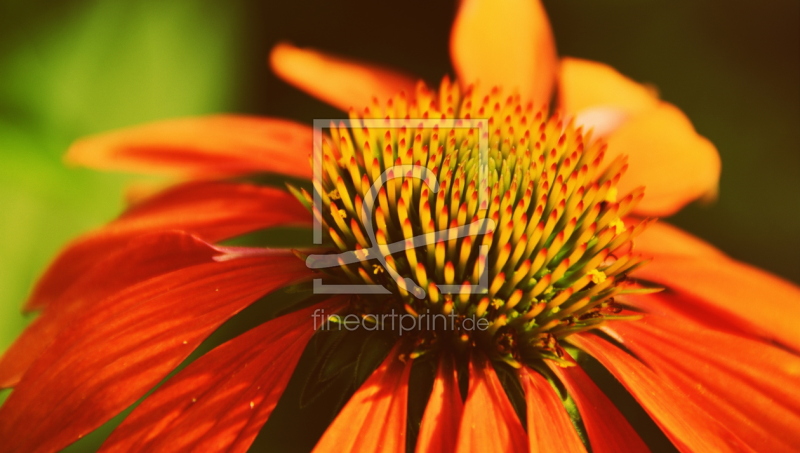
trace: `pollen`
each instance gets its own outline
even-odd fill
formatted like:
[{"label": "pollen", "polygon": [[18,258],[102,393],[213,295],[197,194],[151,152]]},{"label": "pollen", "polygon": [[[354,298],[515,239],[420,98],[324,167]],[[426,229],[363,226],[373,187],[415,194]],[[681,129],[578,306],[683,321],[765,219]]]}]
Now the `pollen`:
[{"label": "pollen", "polygon": [[621,235],[622,233],[626,231],[626,228],[623,221],[619,218],[618,218],[613,221],[612,221],[610,225],[614,228],[617,235]]},{"label": "pollen", "polygon": [[446,78],[436,92],[419,83],[415,93],[399,94],[386,103],[375,101],[367,109],[351,112],[349,123],[332,123],[323,138],[313,193],[293,190],[308,207],[316,197],[325,205],[312,210],[332,249],[330,262],[339,264],[322,269],[332,278],[348,283],[383,286],[391,295],[359,296],[358,308],[370,314],[396,309],[414,316],[455,313],[462,326],[477,324],[462,321],[485,318],[486,330],[429,331],[416,354],[447,341],[485,349],[493,358],[511,363],[561,356],[559,341],[577,332],[593,329],[610,319],[620,318],[614,298],[628,288],[627,275],[644,262],[632,252],[631,242],[647,226],[647,220],[627,229],[622,220],[644,196],[643,187],[619,196],[618,185],[628,166],[624,155],[607,162],[605,144],[557,112],[521,102],[519,96],[494,89],[484,92],[473,86],[464,92]]},{"label": "pollen", "polygon": [[605,201],[612,202],[617,202],[618,190],[616,187],[611,187],[606,194],[605,199]]},{"label": "pollen", "polygon": [[603,283],[606,279],[607,278],[605,274],[603,272],[596,269],[593,269],[586,274],[590,276],[592,283],[597,284]]}]

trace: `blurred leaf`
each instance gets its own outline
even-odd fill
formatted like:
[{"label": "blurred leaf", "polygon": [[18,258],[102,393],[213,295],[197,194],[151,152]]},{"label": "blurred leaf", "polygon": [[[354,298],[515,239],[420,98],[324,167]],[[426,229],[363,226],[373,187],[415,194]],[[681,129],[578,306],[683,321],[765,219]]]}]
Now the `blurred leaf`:
[{"label": "blurred leaf", "polygon": [[0,352],[20,333],[25,321],[18,311],[36,278],[61,246],[79,233],[102,224],[120,211],[123,184],[132,178],[64,167],[60,157],[71,141],[86,134],[171,116],[200,114],[231,109],[236,41],[235,27],[236,5],[185,1],[163,2],[148,0],[138,2],[94,1],[69,2],[55,5],[51,2],[5,2],[2,6],[0,40],[0,156],[0,204],[3,208],[0,226],[0,276]]}]

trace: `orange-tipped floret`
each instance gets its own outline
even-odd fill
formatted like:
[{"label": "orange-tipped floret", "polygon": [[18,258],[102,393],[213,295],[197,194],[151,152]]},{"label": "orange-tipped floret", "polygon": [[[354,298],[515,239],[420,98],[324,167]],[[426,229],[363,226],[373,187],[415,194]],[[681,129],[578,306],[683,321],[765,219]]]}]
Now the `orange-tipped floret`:
[{"label": "orange-tipped floret", "polygon": [[[342,252],[379,246],[387,264],[377,272],[375,260],[347,264],[327,272],[351,283],[381,284],[392,291],[392,296],[363,297],[363,306],[379,312],[397,308],[414,315],[455,312],[459,318],[486,318],[487,330],[429,332],[427,336],[442,337],[488,350],[492,357],[512,364],[544,357],[559,358],[558,339],[594,328],[620,311],[613,298],[626,288],[626,275],[643,262],[631,252],[631,240],[645,228],[646,222],[627,228],[622,220],[644,196],[643,188],[621,195],[616,188],[628,165],[624,157],[604,163],[605,144],[546,109],[521,104],[519,96],[504,96],[498,88],[482,94],[475,87],[462,94],[458,85],[445,79],[437,94],[420,83],[414,96],[399,95],[383,105],[377,101],[361,113],[351,112],[351,125],[332,125],[323,143],[323,173],[314,186],[326,207],[312,211],[329,235],[331,245]],[[374,206],[364,224],[364,209],[373,189]],[[441,292],[442,285],[460,285],[461,291]],[[304,203],[311,203],[311,194],[304,193]],[[415,282],[419,290],[412,291],[408,282]],[[377,245],[369,242],[373,231]]]}]

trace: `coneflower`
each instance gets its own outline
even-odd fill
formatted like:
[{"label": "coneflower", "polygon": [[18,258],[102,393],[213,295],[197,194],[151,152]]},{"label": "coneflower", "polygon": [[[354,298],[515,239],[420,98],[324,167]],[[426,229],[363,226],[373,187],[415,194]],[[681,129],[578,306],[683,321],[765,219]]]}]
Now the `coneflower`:
[{"label": "coneflower", "polygon": [[[800,374],[800,289],[730,258],[703,242],[652,218],[671,214],[693,199],[714,195],[719,171],[717,152],[676,108],[603,64],[557,57],[546,17],[539,2],[464,0],[460,7],[450,44],[458,80],[433,89],[394,72],[280,44],[272,54],[276,73],[350,113],[348,119],[315,129],[278,119],[223,116],[166,121],[88,138],[75,143],[67,158],[96,167],[171,173],[189,179],[134,203],[120,218],[68,245],[35,288],[26,308],[42,312],[0,361],[0,384],[15,389],[0,410],[0,452],[48,452],[60,450],[123,411],[163,380],[217,328],[265,295],[287,287],[318,290],[314,298],[202,355],[147,396],[108,438],[102,451],[246,451],[271,415],[312,338],[328,357],[308,380],[312,386],[347,367],[360,384],[316,444],[316,451],[453,451],[632,452],[649,450],[634,428],[582,368],[590,356],[615,375],[680,452],[796,451],[800,443],[800,398],[794,388]],[[303,250],[230,247],[224,241],[276,226],[317,228],[321,245]],[[412,372],[421,365],[433,370],[424,392],[410,384]],[[257,178],[266,173],[292,177],[286,188],[260,185]],[[417,418],[408,413],[411,399],[424,399]],[[547,107],[555,86],[559,89],[555,109]]]}]

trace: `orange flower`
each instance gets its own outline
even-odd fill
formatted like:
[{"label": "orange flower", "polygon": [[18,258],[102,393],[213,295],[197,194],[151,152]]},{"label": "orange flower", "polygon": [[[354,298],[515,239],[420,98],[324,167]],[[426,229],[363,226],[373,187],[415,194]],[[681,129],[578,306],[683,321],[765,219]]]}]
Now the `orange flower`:
[{"label": "orange flower", "polygon": [[[74,144],[68,159],[101,168],[166,172],[189,180],[134,203],[118,220],[69,244],[42,277],[25,308],[42,312],[0,360],[0,385],[16,388],[0,410],[0,452],[50,452],[63,448],[130,406],[165,378],[217,328],[269,292],[324,277],[346,283],[382,285],[389,294],[337,296],[268,321],[201,356],[148,396],[107,439],[103,451],[245,451],[274,410],[311,338],[330,341],[328,351],[346,343],[317,328],[318,314],[339,314],[340,327],[351,317],[393,339],[388,352],[378,342],[342,333],[378,361],[342,364],[371,371],[316,445],[318,451],[406,451],[411,372],[419,363],[435,369],[416,441],[416,451],[579,451],[609,452],[648,451],[633,427],[582,368],[591,356],[618,379],[680,451],[793,451],[800,443],[800,397],[793,391],[800,372],[799,288],[727,257],[708,244],[664,224],[638,220],[642,216],[669,215],[691,200],[714,194],[720,165],[714,147],[697,134],[681,112],[604,64],[557,57],[547,19],[538,1],[463,0],[453,30],[451,48],[460,86],[445,80],[436,92],[398,73],[280,44],[270,60],[279,75],[334,105],[351,110],[352,128],[331,126],[314,161],[323,169],[309,186],[285,190],[256,183],[258,174],[273,173],[301,180],[313,177],[307,158],[314,147],[311,128],[283,120],[226,116],[173,120],[92,137]],[[315,253],[305,263],[290,250],[223,246],[222,241],[276,226],[312,226],[308,206],[325,233],[328,256]],[[425,316],[443,315],[455,323],[406,331],[394,324],[396,311],[420,324]],[[546,106],[556,86],[559,112],[548,118]],[[320,272],[309,269],[331,258],[342,260]],[[417,118],[436,119],[437,128],[417,127]],[[400,118],[399,128],[379,126],[384,118]],[[362,217],[363,208],[374,196],[375,212]],[[462,291],[446,294],[444,285],[457,285]]]}]

